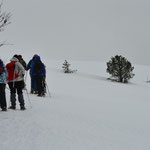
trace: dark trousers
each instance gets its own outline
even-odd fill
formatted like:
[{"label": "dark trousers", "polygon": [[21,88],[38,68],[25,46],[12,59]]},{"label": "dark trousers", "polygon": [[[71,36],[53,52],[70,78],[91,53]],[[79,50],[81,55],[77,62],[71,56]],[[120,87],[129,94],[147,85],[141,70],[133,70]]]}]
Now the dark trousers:
[{"label": "dark trousers", "polygon": [[14,82],[10,82],[8,83],[10,90],[10,99],[13,107],[14,106],[16,105],[16,91],[18,95],[18,101],[19,99],[20,106],[24,106],[24,101],[22,89],[23,89],[24,81],[18,81]]},{"label": "dark trousers", "polygon": [[31,88],[33,91],[37,91],[37,87],[36,83],[35,78],[34,76],[31,76]]},{"label": "dark trousers", "polygon": [[37,85],[38,94],[40,95],[44,93],[43,79],[43,76],[35,76],[36,85]]},{"label": "dark trousers", "polygon": [[0,104],[1,108],[6,108],[7,107],[6,100],[5,89],[6,85],[4,84],[0,84]]},{"label": "dark trousers", "polygon": [[22,92],[24,81],[19,81],[15,82],[10,82],[8,83],[10,90],[11,93],[16,93],[17,91],[17,94],[21,94],[24,92]]}]

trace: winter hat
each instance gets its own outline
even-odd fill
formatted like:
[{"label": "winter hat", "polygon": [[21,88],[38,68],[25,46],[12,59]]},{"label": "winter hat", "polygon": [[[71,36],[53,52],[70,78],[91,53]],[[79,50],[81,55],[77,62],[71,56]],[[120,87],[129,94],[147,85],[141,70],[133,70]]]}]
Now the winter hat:
[{"label": "winter hat", "polygon": [[36,61],[40,61],[40,59],[41,61],[40,56],[36,56],[34,60]]},{"label": "winter hat", "polygon": [[33,58],[37,57],[39,55],[35,54],[34,54]]},{"label": "winter hat", "polygon": [[22,57],[22,55],[18,55],[18,57]]},{"label": "winter hat", "polygon": [[18,55],[16,54],[12,57],[18,58]]},{"label": "winter hat", "polygon": [[23,60],[22,55],[18,55],[18,57],[16,57],[20,60],[22,60],[22,58]]}]

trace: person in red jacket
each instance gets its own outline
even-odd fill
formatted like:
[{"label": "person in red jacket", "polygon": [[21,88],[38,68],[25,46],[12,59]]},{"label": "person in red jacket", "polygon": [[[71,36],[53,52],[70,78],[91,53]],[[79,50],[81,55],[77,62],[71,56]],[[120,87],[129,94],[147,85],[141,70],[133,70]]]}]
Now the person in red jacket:
[{"label": "person in red jacket", "polygon": [[25,110],[25,106],[23,94],[22,90],[24,85],[24,79],[25,71],[24,67],[20,64],[18,59],[17,59],[14,54],[14,56],[6,66],[8,72],[8,76],[7,80],[10,90],[10,96],[11,106],[8,108],[12,109],[16,109],[16,91],[18,95],[18,100],[20,104],[20,108],[21,110]]}]

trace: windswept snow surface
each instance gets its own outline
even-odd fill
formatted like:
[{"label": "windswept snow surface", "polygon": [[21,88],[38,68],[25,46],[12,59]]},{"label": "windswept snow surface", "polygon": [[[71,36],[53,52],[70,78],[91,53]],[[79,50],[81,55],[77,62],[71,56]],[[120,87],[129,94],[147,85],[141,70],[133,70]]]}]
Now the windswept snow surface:
[{"label": "windswept snow surface", "polygon": [[[71,69],[77,69],[78,71],[73,74],[64,74],[61,67],[64,61],[46,61],[47,75],[47,82],[51,96],[53,96],[50,99],[48,92],[46,98],[40,98],[35,95],[29,94],[30,101],[25,91],[24,94],[27,110],[23,111],[19,111],[19,105],[17,105],[17,110],[9,110],[6,112],[0,112],[0,150],[150,150],[150,145],[150,83],[146,83],[150,69],[150,66],[135,66],[134,74],[136,74],[129,84],[124,84],[113,82],[106,79],[110,76],[106,72],[106,64],[98,62],[71,62]],[[27,78],[27,86],[29,92],[30,90],[30,78],[28,73]],[[7,88],[7,102],[9,106],[9,91]],[[32,108],[29,106],[31,101]]]}]

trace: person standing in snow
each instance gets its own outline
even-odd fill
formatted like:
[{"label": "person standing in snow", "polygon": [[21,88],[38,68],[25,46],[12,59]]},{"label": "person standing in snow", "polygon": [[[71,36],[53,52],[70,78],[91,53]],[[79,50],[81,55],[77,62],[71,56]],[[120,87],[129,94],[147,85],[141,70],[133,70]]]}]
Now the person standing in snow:
[{"label": "person standing in snow", "polygon": [[18,55],[17,57],[20,63],[21,63],[25,70],[26,70],[27,66],[27,65],[23,58],[22,59],[22,55]]},{"label": "person standing in snow", "polygon": [[10,60],[11,62],[6,65],[7,70],[8,72],[8,76],[7,80],[10,90],[10,96],[11,106],[8,108],[12,109],[16,109],[16,91],[18,95],[18,100],[20,104],[20,108],[21,110],[25,110],[25,106],[23,94],[22,90],[24,85],[24,79],[25,71],[24,67],[20,64],[19,60],[15,57],[15,54],[14,57]]},{"label": "person standing in snow", "polygon": [[40,56],[36,56],[34,60],[35,60],[31,68],[31,75],[34,76],[36,84],[37,84],[38,96],[43,97],[45,96],[44,85],[45,80],[44,82],[44,80],[46,76],[46,73],[45,66],[42,62],[40,58]]},{"label": "person standing in snow", "polygon": [[8,76],[8,73],[6,68],[5,65],[4,65],[2,60],[0,58],[0,106],[2,110],[3,111],[7,111],[6,95],[5,92],[6,84],[6,80]]},{"label": "person standing in snow", "polygon": [[31,75],[31,70],[33,63],[34,65],[34,60],[36,56],[37,56],[39,55],[35,54],[32,59],[31,59],[27,65],[26,71],[27,69],[27,71],[30,70],[31,84],[31,94],[34,94],[32,93],[37,94],[37,86],[35,81],[34,76]]}]

